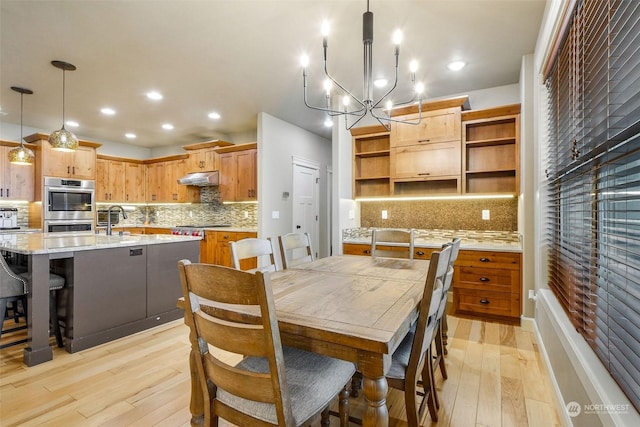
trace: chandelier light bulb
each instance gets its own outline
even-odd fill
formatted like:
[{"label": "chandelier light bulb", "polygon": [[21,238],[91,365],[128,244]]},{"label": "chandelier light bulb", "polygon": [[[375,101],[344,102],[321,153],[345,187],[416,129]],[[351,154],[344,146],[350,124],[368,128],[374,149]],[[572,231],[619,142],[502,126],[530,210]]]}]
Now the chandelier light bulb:
[{"label": "chandelier light bulb", "polygon": [[418,63],[416,60],[412,60],[409,65],[410,71],[411,73],[415,73],[418,69]]},{"label": "chandelier light bulb", "polygon": [[345,107],[349,105],[350,101],[350,97],[346,95],[344,96],[343,97],[342,102]]},{"label": "chandelier light bulb", "polygon": [[303,54],[300,61],[301,65],[303,68],[307,68],[309,64],[309,59],[308,55],[304,54]]},{"label": "chandelier light bulb", "polygon": [[393,43],[397,45],[399,45],[402,41],[403,35],[401,31],[399,29],[395,31],[393,35]]},{"label": "chandelier light bulb", "polygon": [[327,96],[330,96],[330,92],[332,87],[332,83],[331,80],[327,79],[324,80],[323,86]]},{"label": "chandelier light bulb", "polygon": [[328,37],[330,28],[329,23],[329,22],[325,20],[325,21],[322,22],[321,29],[321,34],[324,38]]},{"label": "chandelier light bulb", "polygon": [[386,102],[386,106],[385,108],[389,113],[389,115],[393,107],[393,104],[391,100],[389,100]]},{"label": "chandelier light bulb", "polygon": [[415,90],[417,94],[422,95],[424,92],[424,85],[422,82],[418,82],[415,86]]}]

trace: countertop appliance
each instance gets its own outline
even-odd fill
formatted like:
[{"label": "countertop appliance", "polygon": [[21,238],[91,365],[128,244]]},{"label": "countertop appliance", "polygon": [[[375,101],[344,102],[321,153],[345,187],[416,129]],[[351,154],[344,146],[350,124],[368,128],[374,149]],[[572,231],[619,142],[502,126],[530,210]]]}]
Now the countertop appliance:
[{"label": "countertop appliance", "polygon": [[17,208],[0,207],[0,230],[17,230],[20,228],[17,223],[18,212]]},{"label": "countertop appliance", "polygon": [[198,236],[204,236],[204,229],[213,228],[217,228],[230,227],[230,224],[208,224],[203,225],[182,225],[171,228],[171,234],[175,235]]},{"label": "countertop appliance", "polygon": [[[107,225],[108,213],[108,209],[97,209],[97,226],[102,227],[106,227]],[[119,223],[120,215],[120,211],[116,210],[111,210],[111,225],[115,225]]]}]

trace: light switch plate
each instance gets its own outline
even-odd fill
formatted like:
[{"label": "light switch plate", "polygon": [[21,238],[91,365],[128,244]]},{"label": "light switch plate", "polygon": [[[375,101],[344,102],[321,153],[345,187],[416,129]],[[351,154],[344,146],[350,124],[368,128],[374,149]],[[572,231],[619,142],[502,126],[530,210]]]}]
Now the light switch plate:
[{"label": "light switch plate", "polygon": [[349,210],[348,215],[349,219],[355,219],[355,214],[353,210]]},{"label": "light switch plate", "polygon": [[485,220],[490,220],[490,210],[482,210],[482,219]]},{"label": "light switch plate", "polygon": [[386,210],[382,210],[382,219],[388,219],[388,211]]},{"label": "light switch plate", "polygon": [[279,211],[272,211],[272,219],[279,219]]}]

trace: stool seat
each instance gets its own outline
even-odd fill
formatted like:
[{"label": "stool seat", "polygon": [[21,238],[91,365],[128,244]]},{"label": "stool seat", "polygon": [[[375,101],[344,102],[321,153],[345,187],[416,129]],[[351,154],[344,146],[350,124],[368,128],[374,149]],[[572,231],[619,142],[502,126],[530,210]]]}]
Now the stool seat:
[{"label": "stool seat", "polygon": [[[49,290],[51,291],[58,290],[64,287],[65,282],[65,278],[53,273],[49,273]],[[31,274],[26,272],[17,275],[26,280],[26,283],[29,283],[31,279]]]}]

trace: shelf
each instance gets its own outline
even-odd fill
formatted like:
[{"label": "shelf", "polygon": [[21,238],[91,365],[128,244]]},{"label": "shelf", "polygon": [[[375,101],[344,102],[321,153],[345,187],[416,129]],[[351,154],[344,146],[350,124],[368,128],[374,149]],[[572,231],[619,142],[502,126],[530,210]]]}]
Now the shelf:
[{"label": "shelf", "polygon": [[515,175],[515,169],[511,168],[507,168],[505,169],[501,169],[479,170],[474,170],[466,171],[467,176],[468,175],[476,175],[497,174],[501,175],[506,174],[511,174]]},{"label": "shelf", "polygon": [[381,150],[379,151],[373,151],[367,152],[355,153],[356,158],[357,157],[363,158],[372,157],[380,157],[389,156],[390,154],[390,150]]},{"label": "shelf", "polygon": [[516,140],[515,137],[505,137],[503,138],[497,138],[482,140],[471,140],[465,142],[466,146],[490,146],[510,144],[515,144]]},{"label": "shelf", "polygon": [[390,179],[388,178],[374,178],[356,179],[354,183],[354,197],[387,197],[390,193]]},{"label": "shelf", "polygon": [[458,178],[452,178],[448,179],[439,179],[419,181],[395,181],[393,184],[393,194],[397,196],[421,196],[426,194],[433,195],[451,195],[460,194],[460,183]]},{"label": "shelf", "polygon": [[366,176],[364,177],[358,177],[354,179],[357,181],[378,180],[385,180],[383,179],[389,180],[390,178],[390,176]]},{"label": "shelf", "polygon": [[465,178],[466,180],[466,194],[493,194],[498,193],[515,194],[517,191],[516,174],[516,170],[511,170],[507,171],[482,172],[472,173],[467,173]]}]

